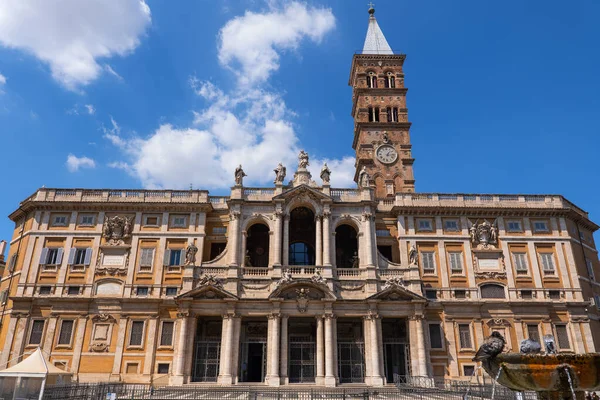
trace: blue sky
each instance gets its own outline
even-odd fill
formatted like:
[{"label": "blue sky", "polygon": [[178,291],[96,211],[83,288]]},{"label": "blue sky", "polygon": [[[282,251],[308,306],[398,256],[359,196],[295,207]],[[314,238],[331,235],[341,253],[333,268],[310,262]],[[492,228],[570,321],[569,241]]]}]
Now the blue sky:
[{"label": "blue sky", "polygon": [[[171,2],[152,0],[87,1],[85,8],[78,0],[9,0],[0,4],[0,125],[4,189],[0,201],[0,214],[9,215],[20,201],[40,187],[132,188],[152,187],[209,189],[212,194],[226,194],[236,165],[242,163],[248,172],[247,185],[268,185],[273,179],[272,169],[282,160],[293,172],[297,150],[304,149],[311,155],[312,168],[318,169],[324,160],[331,166],[334,186],[350,186],[353,172],[351,90],[347,85],[352,54],[362,48],[368,20],[366,0],[311,0],[307,2],[240,0]],[[598,39],[600,35],[600,2],[588,0],[567,3],[551,0],[485,2],[478,0],[437,0],[417,1],[377,0],[376,17],[393,50],[407,54],[405,69],[417,192],[560,193],[590,213],[591,219],[600,222],[598,167],[600,91]],[[7,218],[0,218],[0,237],[9,237],[13,225]]]}]

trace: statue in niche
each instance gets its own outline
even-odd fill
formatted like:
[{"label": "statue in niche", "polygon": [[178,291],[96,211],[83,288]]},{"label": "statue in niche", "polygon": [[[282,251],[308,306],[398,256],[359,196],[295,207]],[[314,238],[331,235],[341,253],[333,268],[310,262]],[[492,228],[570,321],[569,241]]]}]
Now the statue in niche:
[{"label": "statue in niche", "polygon": [[367,171],[365,166],[363,166],[359,174],[358,181],[359,187],[362,188],[366,188],[370,187],[370,176]]},{"label": "statue in niche", "polygon": [[409,261],[410,265],[417,265],[418,259],[418,253],[416,247],[412,244],[409,251]]},{"label": "statue in niche", "polygon": [[122,245],[127,238],[128,240],[131,236],[133,217],[114,216],[114,217],[107,218],[103,228],[103,234],[108,244],[113,245]]},{"label": "statue in niche", "polygon": [[382,137],[383,143],[387,144],[388,142],[389,144],[389,139],[387,133],[384,132]]},{"label": "statue in niche", "polygon": [[298,165],[299,169],[306,169],[306,168],[309,164],[309,155],[303,150],[301,150],[298,157]]},{"label": "statue in niche", "polygon": [[329,184],[330,182],[330,178],[331,170],[328,168],[327,163],[324,163],[320,173],[320,176],[324,184]]},{"label": "statue in niche", "polygon": [[274,182],[276,184],[283,184],[286,174],[286,167],[282,165],[281,161],[274,171],[276,175]]},{"label": "statue in niche", "polygon": [[198,248],[193,244],[195,243],[189,243],[186,249],[185,254],[185,265],[195,265],[196,259],[196,255],[198,251]]},{"label": "statue in niche", "polygon": [[243,179],[246,175],[247,176],[243,170],[241,164],[236,168],[235,173],[235,184],[240,186],[243,185]]},{"label": "statue in niche", "polygon": [[351,258],[351,262],[352,268],[359,268],[359,259],[356,250]]}]

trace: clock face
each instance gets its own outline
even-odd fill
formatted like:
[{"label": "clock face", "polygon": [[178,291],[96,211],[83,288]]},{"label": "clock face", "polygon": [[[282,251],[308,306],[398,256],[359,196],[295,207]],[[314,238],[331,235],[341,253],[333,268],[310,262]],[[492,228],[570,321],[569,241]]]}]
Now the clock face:
[{"label": "clock face", "polygon": [[398,157],[398,153],[396,151],[392,146],[388,145],[381,145],[376,151],[376,155],[377,159],[383,163],[388,164],[390,164],[396,161]]}]

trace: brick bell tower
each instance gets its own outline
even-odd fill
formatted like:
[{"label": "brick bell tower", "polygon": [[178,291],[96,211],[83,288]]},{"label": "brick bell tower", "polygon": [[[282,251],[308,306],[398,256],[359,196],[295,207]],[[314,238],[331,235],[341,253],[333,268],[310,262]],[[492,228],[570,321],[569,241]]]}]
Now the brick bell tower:
[{"label": "brick bell tower", "polygon": [[349,85],[353,87],[353,98],[352,115],[354,119],[354,131],[353,148],[356,153],[356,170],[354,180],[358,181],[358,174],[364,166],[369,174],[378,198],[391,197],[397,192],[414,192],[413,159],[411,155],[410,128],[406,105],[406,96],[407,90],[404,86],[403,62],[406,56],[402,54],[394,54],[383,34],[374,16],[375,11],[372,5],[369,10],[369,22],[367,34],[362,52],[353,56]]}]

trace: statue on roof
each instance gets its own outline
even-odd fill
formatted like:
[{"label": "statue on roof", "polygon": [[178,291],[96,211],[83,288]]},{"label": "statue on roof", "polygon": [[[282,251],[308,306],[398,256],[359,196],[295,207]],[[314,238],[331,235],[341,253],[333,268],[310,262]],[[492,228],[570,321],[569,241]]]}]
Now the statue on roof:
[{"label": "statue on roof", "polygon": [[281,161],[276,168],[275,167],[274,171],[276,175],[274,182],[276,184],[283,184],[286,174],[286,167],[282,165]]},{"label": "statue on roof", "polygon": [[320,176],[324,184],[329,184],[330,182],[330,178],[331,170],[328,168],[327,163],[324,163],[320,173]]},{"label": "statue on roof", "polygon": [[298,165],[299,169],[306,169],[306,168],[309,164],[309,155],[303,150],[301,150],[298,157]]},{"label": "statue on roof", "polygon": [[241,163],[236,169],[235,172],[235,184],[240,186],[243,185],[243,177],[247,176],[243,170],[242,167]]}]

